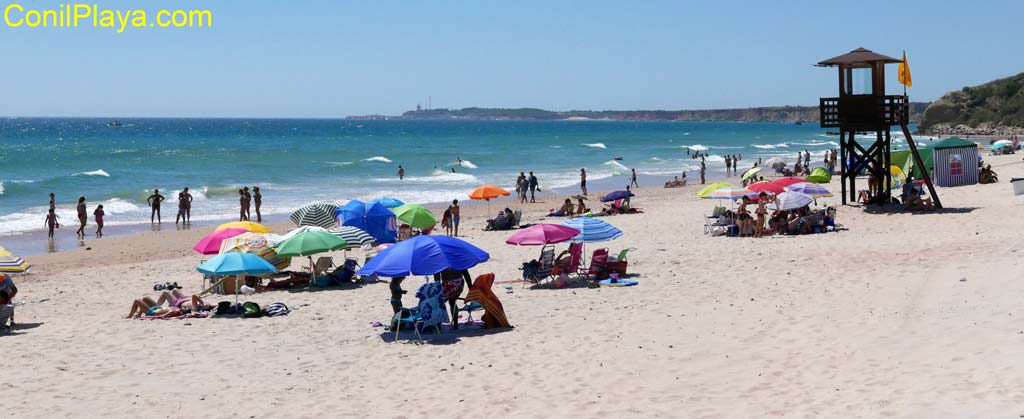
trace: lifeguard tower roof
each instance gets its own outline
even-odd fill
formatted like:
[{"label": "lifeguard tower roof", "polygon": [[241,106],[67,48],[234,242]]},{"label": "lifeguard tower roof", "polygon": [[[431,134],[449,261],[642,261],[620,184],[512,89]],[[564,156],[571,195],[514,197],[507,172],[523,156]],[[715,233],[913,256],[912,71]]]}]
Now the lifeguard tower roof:
[{"label": "lifeguard tower roof", "polygon": [[830,67],[834,66],[849,67],[871,67],[876,63],[880,62],[886,64],[902,62],[901,60],[891,57],[873,52],[864,48],[857,48],[849,53],[819,62],[816,66],[823,67]]}]

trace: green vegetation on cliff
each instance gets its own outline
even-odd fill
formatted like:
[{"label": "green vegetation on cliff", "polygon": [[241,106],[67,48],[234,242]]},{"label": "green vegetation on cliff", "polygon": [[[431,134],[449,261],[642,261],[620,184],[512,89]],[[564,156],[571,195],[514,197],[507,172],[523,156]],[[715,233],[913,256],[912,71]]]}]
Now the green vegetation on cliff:
[{"label": "green vegetation on cliff", "polygon": [[1018,75],[947,93],[926,109],[919,125],[920,130],[927,132],[946,133],[952,132],[973,133],[997,133],[1018,131],[1024,124],[1024,72]]}]

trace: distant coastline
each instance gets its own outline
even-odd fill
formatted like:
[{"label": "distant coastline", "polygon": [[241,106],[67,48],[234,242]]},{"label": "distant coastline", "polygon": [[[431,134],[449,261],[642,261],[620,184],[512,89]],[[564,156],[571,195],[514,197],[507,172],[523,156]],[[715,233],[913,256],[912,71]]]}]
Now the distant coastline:
[{"label": "distant coastline", "polygon": [[[642,110],[620,111],[611,110],[599,111],[584,110],[562,111],[553,111],[535,108],[485,108],[473,107],[458,109],[423,109],[411,110],[397,116],[374,115],[350,116],[345,119],[352,120],[379,120],[384,119],[427,120],[553,120],[586,121],[592,120],[607,121],[684,121],[747,122],[815,123],[819,120],[818,106],[778,106],[725,109],[689,110]],[[925,102],[911,102],[910,122],[917,122],[929,104]]]}]

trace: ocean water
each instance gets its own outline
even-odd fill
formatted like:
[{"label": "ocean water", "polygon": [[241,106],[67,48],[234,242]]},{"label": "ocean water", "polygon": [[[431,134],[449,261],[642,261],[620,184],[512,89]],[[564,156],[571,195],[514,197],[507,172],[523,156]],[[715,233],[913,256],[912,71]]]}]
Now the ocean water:
[{"label": "ocean water", "polygon": [[[79,195],[86,195],[90,214],[97,203],[105,206],[107,225],[148,223],[149,212],[144,200],[155,187],[168,199],[163,206],[165,222],[175,216],[177,192],[188,185],[194,196],[193,219],[198,221],[234,218],[237,213],[237,190],[243,185],[259,185],[264,193],[264,215],[287,214],[308,201],[324,199],[371,199],[388,195],[409,202],[428,203],[461,198],[478,185],[489,183],[511,188],[519,171],[535,171],[543,189],[567,188],[578,183],[580,167],[587,168],[589,180],[628,175],[630,167],[645,175],[672,176],[687,170],[694,177],[700,162],[687,157],[686,149],[707,151],[710,175],[724,173],[724,154],[742,155],[741,168],[749,167],[756,158],[778,156],[795,161],[797,151],[809,150],[817,162],[824,151],[837,148],[837,139],[814,124],[687,122],[563,121],[383,121],[206,119],[125,119],[120,127],[109,126],[107,119],[12,118],[0,120],[0,235],[42,228],[50,191],[56,194],[59,217],[70,226],[75,218],[74,205]],[[400,182],[396,174],[399,164],[406,168],[406,178]]]}]

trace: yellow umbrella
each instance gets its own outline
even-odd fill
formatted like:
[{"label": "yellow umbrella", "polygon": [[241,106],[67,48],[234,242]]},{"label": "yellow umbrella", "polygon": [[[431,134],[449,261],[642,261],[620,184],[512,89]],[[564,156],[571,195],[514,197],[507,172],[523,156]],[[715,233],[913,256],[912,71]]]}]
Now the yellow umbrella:
[{"label": "yellow umbrella", "polygon": [[906,181],[906,177],[903,171],[900,167],[894,165],[890,165],[890,171],[892,180],[889,186],[889,189],[901,188]]},{"label": "yellow umbrella", "polygon": [[730,183],[724,182],[717,182],[708,185],[699,190],[695,195],[699,198],[707,198],[710,194],[723,187],[734,186]]},{"label": "yellow umbrella", "polygon": [[4,248],[0,247],[0,273],[15,273],[17,274],[30,272],[31,265],[19,257],[14,256]]},{"label": "yellow umbrella", "polygon": [[272,232],[261,224],[247,221],[240,221],[238,222],[231,222],[219,225],[214,231],[218,231],[230,228],[238,228],[247,230],[251,232],[260,233],[270,233]]}]

